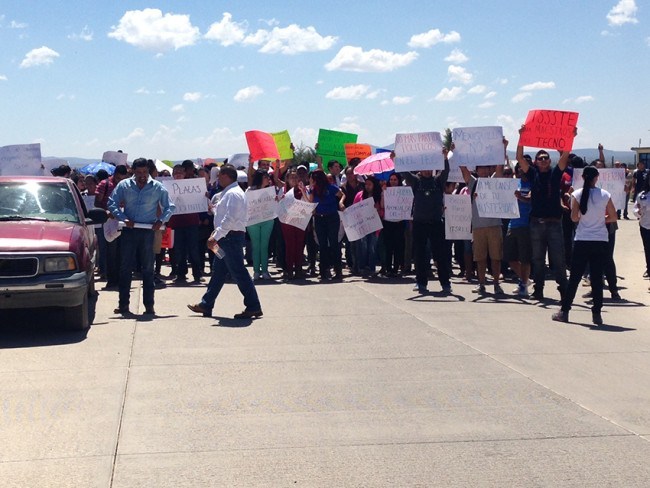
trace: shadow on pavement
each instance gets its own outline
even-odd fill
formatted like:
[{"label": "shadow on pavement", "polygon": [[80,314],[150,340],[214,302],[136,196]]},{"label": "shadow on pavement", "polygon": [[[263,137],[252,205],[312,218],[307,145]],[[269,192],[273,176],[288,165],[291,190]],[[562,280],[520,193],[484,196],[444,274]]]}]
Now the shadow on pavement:
[{"label": "shadow on pavement", "polygon": [[32,310],[3,310],[0,326],[0,349],[37,347],[53,345],[59,345],[79,343],[86,339],[89,330],[66,330],[63,310],[55,308],[44,308]]}]

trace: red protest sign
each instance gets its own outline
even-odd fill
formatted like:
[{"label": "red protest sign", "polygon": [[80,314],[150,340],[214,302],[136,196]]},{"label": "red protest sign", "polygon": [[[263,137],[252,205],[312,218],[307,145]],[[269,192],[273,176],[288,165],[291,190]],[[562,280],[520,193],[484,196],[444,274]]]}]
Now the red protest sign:
[{"label": "red protest sign", "polygon": [[354,158],[358,158],[362,160],[368,157],[372,154],[372,150],[370,145],[366,144],[361,144],[345,143],[344,145],[346,158],[348,162]]},{"label": "red protest sign", "polygon": [[279,153],[276,144],[275,140],[271,134],[260,131],[254,130],[245,132],[245,135],[251,157],[255,161],[262,159],[280,159]]},{"label": "red protest sign", "polygon": [[569,151],[572,149],[579,113],[553,110],[530,110],[525,122],[525,129],[522,133],[520,139],[520,145],[548,149],[553,149],[561,151]]}]

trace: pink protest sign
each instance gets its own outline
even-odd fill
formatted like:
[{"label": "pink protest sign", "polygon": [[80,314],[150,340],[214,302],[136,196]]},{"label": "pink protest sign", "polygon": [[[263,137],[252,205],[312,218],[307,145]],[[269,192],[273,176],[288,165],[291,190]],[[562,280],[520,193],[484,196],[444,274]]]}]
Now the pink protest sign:
[{"label": "pink protest sign", "polygon": [[579,113],[553,110],[530,110],[525,122],[525,129],[521,135],[520,140],[521,145],[526,146],[564,151],[571,151],[575,135],[575,129],[578,121]]},{"label": "pink protest sign", "polygon": [[279,153],[274,139],[272,135],[261,131],[254,130],[252,131],[247,131],[245,134],[251,157],[254,161],[262,159],[280,159]]}]

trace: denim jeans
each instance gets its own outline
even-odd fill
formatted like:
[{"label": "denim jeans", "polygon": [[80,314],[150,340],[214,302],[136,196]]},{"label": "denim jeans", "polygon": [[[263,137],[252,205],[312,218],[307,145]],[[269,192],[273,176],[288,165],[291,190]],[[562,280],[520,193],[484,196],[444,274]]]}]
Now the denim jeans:
[{"label": "denim jeans", "polygon": [[375,231],[356,241],[358,245],[356,248],[355,263],[358,267],[358,270],[362,272],[365,271],[374,274],[376,269],[377,259],[377,247],[378,237]]},{"label": "denim jeans", "polygon": [[200,303],[203,308],[211,312],[216,300],[225,283],[226,277],[229,274],[235,282],[244,298],[245,311],[261,311],[261,305],[253,282],[250,275],[245,267],[243,249],[245,242],[244,234],[229,232],[226,236],[218,241],[220,248],[225,252],[225,256],[221,259],[215,256],[213,266],[213,272],[206,291]]},{"label": "denim jeans", "polygon": [[191,265],[192,272],[194,279],[200,279],[202,272],[203,264],[200,257],[198,231],[198,226],[189,226],[174,229],[174,259],[176,263],[176,273],[178,277],[185,278],[187,274],[188,270],[187,262],[188,258]]},{"label": "denim jeans", "polygon": [[592,274],[595,279],[591,279],[592,296],[593,302],[592,311],[596,313],[600,313],[603,301],[603,280],[597,278],[602,276],[609,251],[609,244],[605,241],[575,241],[574,248],[574,257],[571,269],[570,277],[566,291],[563,295],[561,310],[567,312],[570,310],[581,279],[588,263]]},{"label": "denim jeans", "polygon": [[153,251],[154,231],[149,229],[138,229],[125,227],[122,231],[119,241],[121,258],[119,282],[119,308],[128,308],[130,300],[130,292],[132,280],[132,274],[136,265],[136,260],[141,265],[141,269],[143,288],[143,303],[146,309],[153,308],[154,304],[154,255]]},{"label": "denim jeans", "polygon": [[545,220],[542,224],[531,217],[530,226],[530,230],[532,249],[533,278],[535,290],[541,293],[543,291],[545,280],[545,262],[547,249],[549,255],[549,259],[554,272],[556,282],[559,286],[561,295],[566,290],[567,282],[564,246],[562,224],[560,220],[554,221]]}]

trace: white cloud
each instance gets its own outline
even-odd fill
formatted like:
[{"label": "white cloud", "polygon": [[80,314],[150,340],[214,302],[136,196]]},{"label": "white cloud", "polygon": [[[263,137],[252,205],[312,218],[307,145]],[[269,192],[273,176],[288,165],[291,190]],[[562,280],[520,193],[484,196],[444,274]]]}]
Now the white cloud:
[{"label": "white cloud", "polygon": [[620,26],[629,23],[637,24],[638,21],[635,16],[638,9],[634,0],[620,0],[609,12],[606,17],[610,26]]},{"label": "white cloud", "polygon": [[136,94],[138,94],[146,95],[150,94],[149,90],[144,87],[141,87],[134,92]]},{"label": "white cloud", "polygon": [[229,46],[243,41],[248,26],[247,22],[236,23],[232,21],[232,14],[225,12],[220,22],[213,23],[204,37],[211,40],[219,41],[222,46]]},{"label": "white cloud", "polygon": [[12,20],[10,23],[9,28],[16,29],[23,29],[28,27],[28,25],[27,23],[23,23]]},{"label": "white cloud", "polygon": [[183,115],[182,115],[177,118],[176,123],[182,123],[187,121],[190,119],[187,116]]},{"label": "white cloud", "polygon": [[538,81],[533,83],[527,84],[520,88],[521,91],[531,91],[538,90],[553,89],[556,87],[554,81],[546,82]]},{"label": "white cloud", "polygon": [[499,78],[498,80],[497,78],[497,83],[501,84],[502,85],[508,84],[509,80],[506,78]]},{"label": "white cloud", "polygon": [[645,40],[646,44],[650,47],[650,37],[647,37]]},{"label": "white cloud", "polygon": [[290,91],[290,87],[288,86],[280,86],[276,91],[276,93],[284,93]]},{"label": "white cloud", "polygon": [[168,13],[164,14],[158,9],[148,9],[128,11],[120,19],[118,26],[113,26],[108,36],[117,40],[122,41],[142,49],[154,51],[158,53],[174,49],[174,50],[195,44],[199,38],[199,29],[191,24],[189,15],[175,14]]},{"label": "white cloud", "polygon": [[439,43],[447,43],[445,44],[460,42],[461,38],[460,34],[454,30],[447,34],[443,34],[439,29],[433,29],[421,34],[413,35],[407,45],[412,48],[428,48]]},{"label": "white cloud", "polygon": [[202,94],[199,92],[188,92],[183,95],[183,100],[189,102],[197,102],[202,98]]},{"label": "white cloud", "polygon": [[160,89],[156,91],[156,94],[162,95],[165,94],[165,90],[164,89]]},{"label": "white cloud", "polygon": [[230,72],[234,72],[243,70],[245,66],[241,65],[237,65],[239,66],[234,66],[224,67],[223,66],[222,71],[226,72],[226,71]]},{"label": "white cloud", "polygon": [[566,99],[562,102],[565,104],[571,103],[574,104],[580,104],[588,102],[594,101],[594,97],[590,95],[586,95],[588,96],[580,96],[573,99]]},{"label": "white cloud", "polygon": [[463,88],[458,86],[450,88],[443,88],[434,98],[435,101],[454,101],[459,99],[463,93]]},{"label": "white cloud", "polygon": [[468,91],[469,94],[480,94],[484,93],[487,89],[488,88],[484,85],[476,85],[471,88]]},{"label": "white cloud", "polygon": [[0,81],[7,81],[8,79],[6,75],[0,75]]},{"label": "white cloud", "polygon": [[493,107],[495,104],[495,103],[490,101],[486,101],[478,105],[478,108],[485,109]]},{"label": "white cloud", "polygon": [[297,144],[294,142],[297,147],[303,144],[310,147],[313,147],[317,141],[318,137],[318,130],[311,128],[307,128],[299,127],[294,129],[291,133],[291,140],[294,141],[298,141]]},{"label": "white cloud", "polygon": [[71,100],[73,100],[77,97],[73,94],[69,94],[67,95],[64,93],[60,93],[56,98],[56,100],[62,100],[66,99]]},{"label": "white cloud", "polygon": [[279,25],[280,23],[277,19],[273,18],[269,19],[259,19],[259,23],[260,22],[264,23],[271,27]]},{"label": "white cloud", "polygon": [[343,87],[337,87],[329,91],[325,96],[325,98],[337,100],[354,100],[358,99],[362,97],[367,93],[371,86],[367,85],[359,84],[361,85],[354,85]]},{"label": "white cloud", "polygon": [[337,54],[325,67],[329,71],[338,70],[360,72],[388,72],[408,65],[417,59],[418,55],[416,52],[409,52],[402,54],[376,49],[372,49],[368,51],[363,51],[362,48],[348,45],[341,48]]},{"label": "white cloud", "polygon": [[132,141],[136,139],[140,139],[145,137],[145,133],[143,129],[141,128],[135,128],[131,133],[124,138],[116,142],[123,144],[124,144]]},{"label": "white cloud", "polygon": [[358,123],[354,122],[342,121],[338,126],[334,127],[334,130],[351,133],[355,133],[361,135],[362,132],[364,132],[361,127]]},{"label": "white cloud", "polygon": [[334,36],[321,36],[312,25],[304,28],[294,24],[281,28],[276,26],[270,31],[260,29],[254,34],[248,36],[242,41],[244,45],[261,45],[259,52],[272,54],[277,53],[292,55],[305,52],[325,51],[331,48],[338,39]]},{"label": "white cloud", "polygon": [[395,96],[391,100],[394,105],[402,105],[409,104],[413,99],[413,97],[403,96]]},{"label": "white cloud", "polygon": [[48,65],[53,63],[55,58],[61,56],[57,52],[43,45],[42,47],[34,49],[28,52],[23,60],[20,65],[20,68],[27,68],[42,65]]},{"label": "white cloud", "polygon": [[467,62],[469,59],[462,51],[458,49],[454,49],[444,60],[451,63],[457,64],[461,64]]},{"label": "white cloud", "polygon": [[514,103],[519,103],[530,97],[533,94],[529,92],[522,92],[512,97],[511,101]]},{"label": "white cloud", "polygon": [[195,138],[192,142],[196,145],[203,146],[217,146],[222,152],[224,145],[233,147],[234,143],[239,143],[238,146],[245,142],[243,133],[239,135],[236,135],[227,127],[214,128],[209,135]]},{"label": "white cloud", "polygon": [[172,106],[170,110],[173,112],[183,112],[184,110],[184,105],[182,104],[179,104]]},{"label": "white cloud", "polygon": [[470,73],[462,66],[450,65],[448,68],[448,72],[449,80],[459,82],[465,84],[470,84],[473,80],[473,75]]},{"label": "white cloud", "polygon": [[251,101],[264,93],[263,89],[255,85],[247,87],[241,89],[235,94],[234,99],[235,101],[240,102]]},{"label": "white cloud", "polygon": [[496,91],[489,91],[484,97],[486,100],[494,97],[498,94],[497,93]]},{"label": "white cloud", "polygon": [[385,89],[376,89],[371,92],[367,93],[365,97],[367,99],[375,99],[380,95],[386,91]]},{"label": "white cloud", "polygon": [[79,40],[89,42],[93,40],[93,33],[89,28],[86,24],[78,35],[75,33],[68,35],[68,39],[75,40],[75,41]]},{"label": "white cloud", "polygon": [[212,24],[204,38],[219,41],[222,46],[237,44],[260,46],[259,52],[272,54],[277,53],[291,55],[306,52],[323,51],[331,48],[338,39],[334,36],[321,36],[312,25],[305,28],[295,24],[285,27],[277,27],[277,20],[263,21],[270,26],[276,26],[272,30],[260,29],[251,34],[247,34],[248,22],[233,22],[231,13],[225,12],[220,22]]}]

